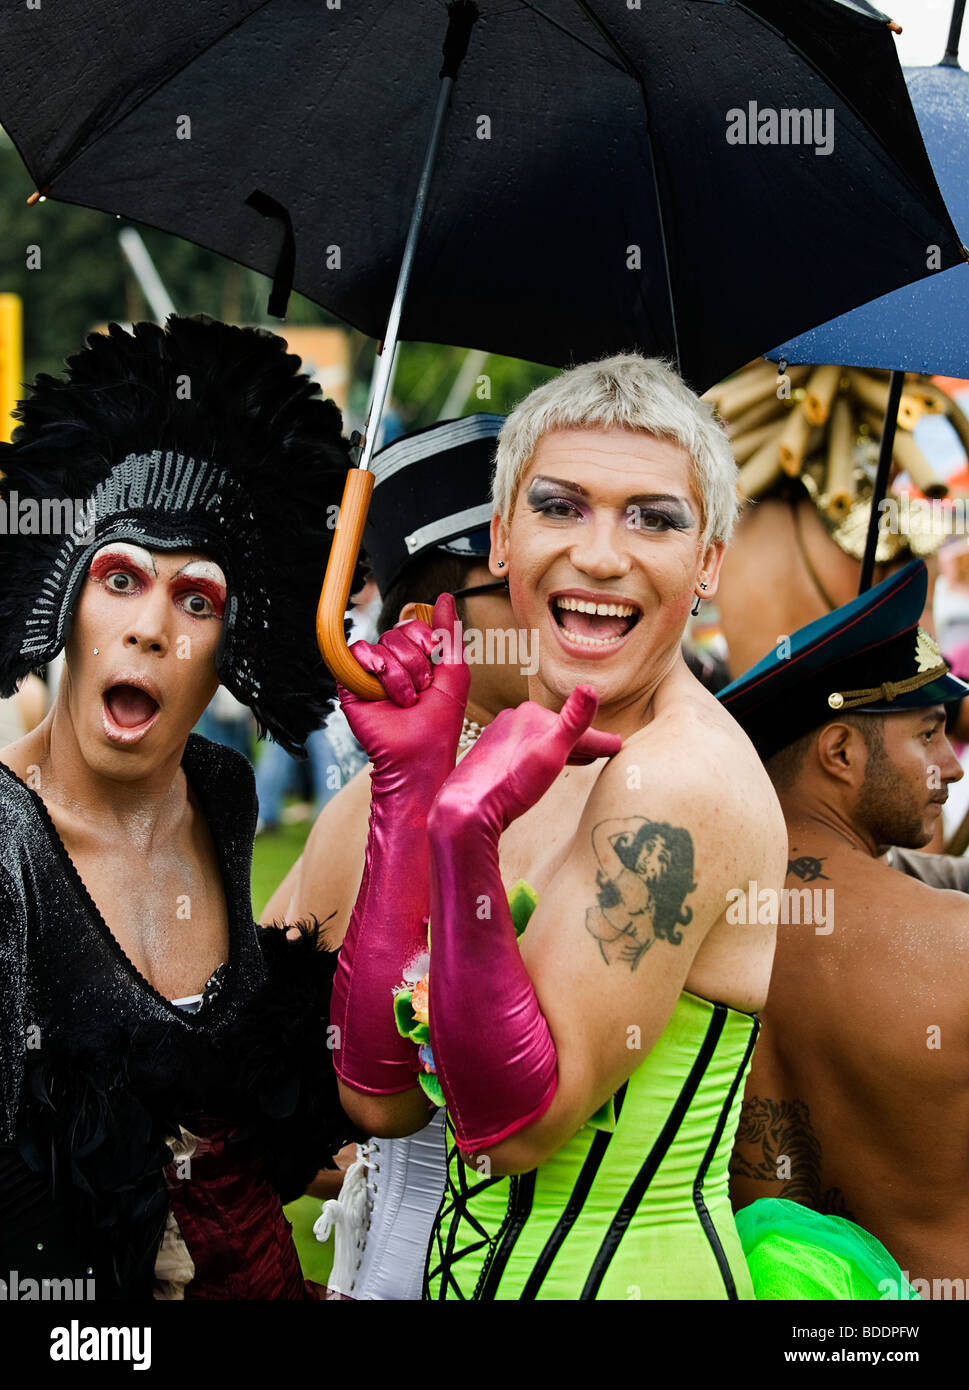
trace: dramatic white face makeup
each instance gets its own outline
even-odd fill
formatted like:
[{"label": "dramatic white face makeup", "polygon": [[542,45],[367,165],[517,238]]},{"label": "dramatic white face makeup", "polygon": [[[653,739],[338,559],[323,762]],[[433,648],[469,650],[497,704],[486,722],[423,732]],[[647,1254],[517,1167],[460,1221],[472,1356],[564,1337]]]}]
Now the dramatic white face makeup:
[{"label": "dramatic white face makeup", "polygon": [[[160,576],[155,553],[133,543],[120,541],[106,544],[95,553],[89,568],[89,579],[99,582],[112,593],[132,596],[150,589]],[[223,617],[227,585],[222,568],[212,560],[197,558],[187,562],[172,573],[169,569],[166,580],[174,599],[195,617]],[[157,552],[158,561],[172,558],[164,552]]]},{"label": "dramatic white face makeup", "polygon": [[158,575],[151,552],[136,544],[119,541],[102,546],[95,554],[89,566],[89,574],[104,561],[105,557],[114,556],[121,560],[126,559],[130,561],[133,568],[152,578]]},{"label": "dramatic white face makeup", "polygon": [[73,628],[67,650],[71,718],[86,760],[114,767],[120,757],[128,772],[181,753],[185,739],[218,685],[216,663],[226,599],[226,580],[223,570],[212,560],[193,551],[152,551],[125,540],[102,545],[93,558],[75,610]]}]

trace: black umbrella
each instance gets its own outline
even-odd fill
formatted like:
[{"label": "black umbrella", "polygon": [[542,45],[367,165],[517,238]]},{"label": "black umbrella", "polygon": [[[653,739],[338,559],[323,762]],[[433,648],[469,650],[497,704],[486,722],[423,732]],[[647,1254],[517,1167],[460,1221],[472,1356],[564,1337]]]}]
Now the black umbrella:
[{"label": "black umbrella", "polygon": [[[938,245],[943,269],[963,255],[925,155],[885,17],[862,0],[479,0],[445,6],[441,0],[225,0],[136,7],[127,0],[61,0],[38,9],[9,5],[0,16],[0,118],[45,195],[117,212],[186,237],[287,282],[373,336],[384,337],[422,167],[428,196],[406,302],[398,295],[401,337],[463,344],[559,365],[630,347],[670,356],[699,390],[770,345],[926,272],[926,245]],[[449,18],[445,78],[431,145],[439,144],[431,181],[428,138]]]},{"label": "black umbrella", "polygon": [[[927,273],[925,247],[940,243],[945,267],[962,254],[930,170],[885,19],[861,0],[635,0],[481,0],[442,139],[400,332],[406,339],[448,342],[560,365],[629,347],[672,356],[701,391],[762,350],[847,308]],[[287,219],[294,231],[294,287],[373,337],[383,338],[433,113],[448,15],[442,0],[167,0],[163,6],[120,0],[62,0],[39,8],[7,4],[0,16],[0,120],[46,197],[92,206],[176,233],[267,273],[276,272]],[[812,128],[808,142],[767,144],[805,132],[769,115],[789,111],[820,112],[834,146],[821,154]],[[248,203],[256,189],[281,212],[269,221]],[[814,275],[789,273],[813,261]]]}]

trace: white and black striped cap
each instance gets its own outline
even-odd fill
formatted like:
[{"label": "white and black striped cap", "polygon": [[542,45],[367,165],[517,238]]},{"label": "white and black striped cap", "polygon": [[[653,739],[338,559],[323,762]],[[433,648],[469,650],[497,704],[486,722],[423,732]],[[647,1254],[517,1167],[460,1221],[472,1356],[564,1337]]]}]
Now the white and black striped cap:
[{"label": "white and black striped cap", "polygon": [[496,438],[505,420],[501,415],[478,414],[435,424],[399,438],[374,455],[372,463],[375,485],[363,543],[379,589],[384,593],[396,582],[406,565],[430,549],[439,548],[471,558],[489,553],[488,530],[493,510],[490,498]]}]

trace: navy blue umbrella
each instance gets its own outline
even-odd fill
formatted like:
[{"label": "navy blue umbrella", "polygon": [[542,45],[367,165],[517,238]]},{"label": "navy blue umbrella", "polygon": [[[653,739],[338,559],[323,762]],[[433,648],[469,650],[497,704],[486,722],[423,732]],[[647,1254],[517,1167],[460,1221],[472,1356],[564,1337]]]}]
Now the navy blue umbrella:
[{"label": "navy blue umbrella", "polygon": [[[879,504],[887,490],[904,371],[969,377],[969,279],[964,264],[879,298],[795,338],[766,354],[771,359],[791,363],[832,363],[890,369],[892,376],[875,481],[859,593],[871,585],[879,524]],[[936,67],[906,69],[905,76],[911,100],[940,186],[957,228],[969,229],[969,191],[964,173],[969,149],[969,76],[958,64],[958,49],[967,0],[955,0],[945,55]],[[936,258],[938,247],[926,245],[927,265]]]},{"label": "navy blue umbrella", "polygon": [[[834,363],[969,378],[969,266],[960,264],[871,301],[780,345],[766,356],[791,363]],[[955,226],[965,242],[969,237],[969,73],[957,66],[940,65],[905,69],[905,80],[937,179]],[[926,246],[926,263],[929,268],[936,253],[931,244]]]}]

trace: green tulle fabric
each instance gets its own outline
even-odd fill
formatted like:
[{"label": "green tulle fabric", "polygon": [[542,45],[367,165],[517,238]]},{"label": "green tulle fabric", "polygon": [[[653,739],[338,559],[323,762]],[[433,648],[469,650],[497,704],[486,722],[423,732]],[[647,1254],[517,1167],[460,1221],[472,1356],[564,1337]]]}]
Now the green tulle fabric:
[{"label": "green tulle fabric", "polygon": [[822,1215],[789,1199],[761,1199],[736,1213],[736,1224],[758,1300],[919,1300],[919,1296],[912,1288],[900,1268],[881,1242],[854,1222],[840,1217]]}]

